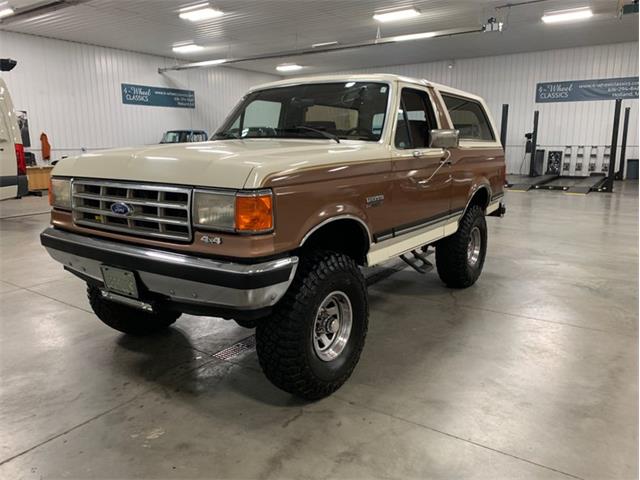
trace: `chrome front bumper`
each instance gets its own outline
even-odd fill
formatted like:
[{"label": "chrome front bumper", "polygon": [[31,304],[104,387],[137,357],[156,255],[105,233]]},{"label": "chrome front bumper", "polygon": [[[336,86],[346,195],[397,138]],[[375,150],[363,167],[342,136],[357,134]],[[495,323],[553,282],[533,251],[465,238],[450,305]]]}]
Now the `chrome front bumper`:
[{"label": "chrome front bumper", "polygon": [[293,256],[254,264],[245,264],[222,261],[131,245],[72,233],[50,227],[41,233],[41,242],[51,256],[76,275],[98,284],[103,284],[101,265],[113,266],[136,272],[143,289],[173,302],[204,307],[216,307],[234,310],[257,310],[272,306],[282,298],[294,277],[299,258]]}]

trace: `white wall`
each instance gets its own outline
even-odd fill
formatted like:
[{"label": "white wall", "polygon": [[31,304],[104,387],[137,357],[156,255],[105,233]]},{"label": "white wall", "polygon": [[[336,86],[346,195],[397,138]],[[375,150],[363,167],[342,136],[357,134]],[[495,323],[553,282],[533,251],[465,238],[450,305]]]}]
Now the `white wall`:
[{"label": "white wall", "polygon": [[[77,153],[82,146],[88,149],[157,143],[163,131],[174,128],[203,128],[210,132],[216,129],[233,106],[250,86],[279,79],[275,76],[221,67],[157,74],[157,67],[175,63],[172,59],[33,36],[0,31],[0,56],[18,59],[18,66],[11,72],[3,72],[17,109],[28,111],[33,149],[38,155],[40,132],[46,132],[53,147],[53,157]],[[638,43],[623,43],[590,47],[563,49],[512,55],[456,60],[454,68],[448,69],[448,61],[365,69],[357,72],[388,72],[424,78],[479,94],[487,100],[499,129],[502,103],[510,104],[507,162],[509,173],[528,172],[528,161],[524,161],[524,133],[532,130],[533,110],[540,109],[539,149],[563,149],[564,145],[587,145],[586,156],[591,145],[599,145],[599,164],[602,160],[603,146],[610,144],[614,103],[606,101],[535,104],[535,86],[537,82],[630,76],[638,75]],[[187,109],[122,105],[120,83],[130,83],[191,89],[196,93],[196,109]],[[623,102],[632,108],[627,158],[638,158],[638,100]]]},{"label": "white wall", "polygon": [[[545,51],[511,55],[456,60],[452,69],[448,68],[449,61],[364,69],[353,71],[359,73],[385,72],[423,78],[481,95],[488,102],[498,128],[500,127],[502,104],[506,103],[510,105],[506,154],[509,173],[528,172],[528,160],[523,163],[524,153],[524,133],[532,130],[534,109],[540,110],[539,135],[539,148],[563,150],[565,145],[587,145],[586,157],[591,145],[599,145],[598,164],[602,161],[604,146],[611,144],[614,109],[614,101],[600,101],[542,104],[535,104],[535,87],[538,82],[631,76],[638,76],[638,42]],[[638,100],[623,101],[623,107],[632,107],[628,143],[627,158],[638,158]]]},{"label": "white wall", "polygon": [[[14,58],[19,63],[12,71],[3,73],[17,110],[27,110],[33,151],[40,158],[40,132],[46,132],[52,147],[52,158],[78,153],[82,147],[91,149],[158,143],[164,130],[186,128],[204,129],[211,133],[220,125],[226,115],[250,86],[279,79],[275,76],[227,68],[214,68],[157,74],[158,67],[172,65],[176,60],[161,57],[34,36],[0,31],[0,58]],[[195,90],[196,109],[123,105],[121,98],[121,83],[128,83]]]}]

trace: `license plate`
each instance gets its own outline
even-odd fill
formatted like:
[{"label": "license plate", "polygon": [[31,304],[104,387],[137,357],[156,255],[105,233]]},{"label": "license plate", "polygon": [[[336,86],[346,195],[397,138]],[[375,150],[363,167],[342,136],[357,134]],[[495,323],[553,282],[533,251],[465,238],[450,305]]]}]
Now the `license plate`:
[{"label": "license plate", "polygon": [[101,269],[105,287],[107,290],[134,298],[138,298],[138,293],[135,276],[133,272],[113,267],[101,266]]}]

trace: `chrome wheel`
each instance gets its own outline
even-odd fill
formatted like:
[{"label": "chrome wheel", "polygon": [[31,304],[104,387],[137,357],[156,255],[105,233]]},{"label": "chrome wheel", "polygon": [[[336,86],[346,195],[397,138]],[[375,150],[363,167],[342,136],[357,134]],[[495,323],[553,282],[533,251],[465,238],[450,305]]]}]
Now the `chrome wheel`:
[{"label": "chrome wheel", "polygon": [[481,245],[482,239],[480,229],[476,226],[471,231],[467,248],[467,262],[469,266],[474,267],[477,263],[480,256],[481,249]]},{"label": "chrome wheel", "polygon": [[321,304],[317,312],[313,326],[312,337],[314,349],[317,356],[323,361],[332,361],[340,355],[348,342],[352,327],[353,316],[351,302],[345,293],[338,291],[334,291],[329,294]]}]

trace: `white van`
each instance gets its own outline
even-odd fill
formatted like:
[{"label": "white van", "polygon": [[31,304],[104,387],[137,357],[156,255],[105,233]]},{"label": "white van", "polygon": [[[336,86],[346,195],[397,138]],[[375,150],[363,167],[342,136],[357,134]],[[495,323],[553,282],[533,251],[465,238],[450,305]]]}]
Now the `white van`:
[{"label": "white van", "polygon": [[[4,80],[0,77],[0,200],[17,197],[25,193],[27,183],[26,178],[26,168],[25,155],[17,119],[9,92]],[[0,59],[0,71],[7,71],[14,67],[16,62],[6,59]]]}]

